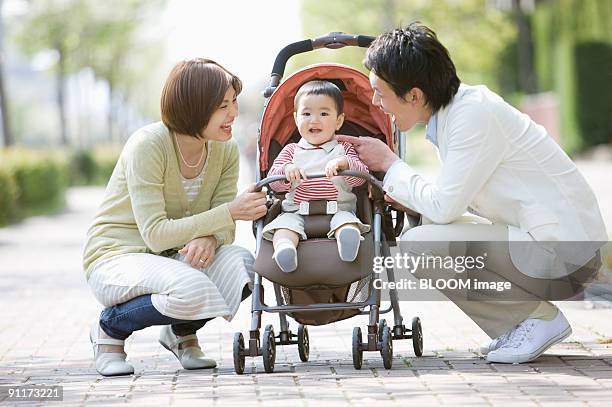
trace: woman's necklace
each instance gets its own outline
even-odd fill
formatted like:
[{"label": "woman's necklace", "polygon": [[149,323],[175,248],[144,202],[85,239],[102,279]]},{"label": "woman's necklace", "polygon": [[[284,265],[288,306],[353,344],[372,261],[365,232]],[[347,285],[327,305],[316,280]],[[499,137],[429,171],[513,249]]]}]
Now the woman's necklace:
[{"label": "woman's necklace", "polygon": [[193,165],[190,165],[185,159],[183,155],[179,144],[178,139],[175,133],[175,138],[179,155],[184,165],[189,168],[194,169],[199,167],[203,160],[206,148],[205,149],[206,145],[205,142],[202,148],[202,152],[200,157],[197,163]]}]

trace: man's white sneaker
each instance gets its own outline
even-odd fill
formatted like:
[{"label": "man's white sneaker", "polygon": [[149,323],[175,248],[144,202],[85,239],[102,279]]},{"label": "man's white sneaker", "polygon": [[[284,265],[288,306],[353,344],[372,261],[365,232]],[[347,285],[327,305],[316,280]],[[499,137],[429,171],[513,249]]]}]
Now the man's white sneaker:
[{"label": "man's white sneaker", "polygon": [[501,335],[495,338],[489,343],[481,346],[480,348],[480,352],[482,355],[486,355],[490,352],[495,350],[502,346],[508,339],[511,334],[516,328],[516,326],[508,331]]},{"label": "man's white sneaker", "polygon": [[571,334],[572,330],[568,322],[560,310],[557,315],[553,320],[549,321],[538,319],[528,319],[520,323],[511,333],[506,341],[501,346],[487,354],[487,360],[490,362],[503,363],[523,363],[531,361],[537,358],[549,348],[555,344],[560,342]]}]

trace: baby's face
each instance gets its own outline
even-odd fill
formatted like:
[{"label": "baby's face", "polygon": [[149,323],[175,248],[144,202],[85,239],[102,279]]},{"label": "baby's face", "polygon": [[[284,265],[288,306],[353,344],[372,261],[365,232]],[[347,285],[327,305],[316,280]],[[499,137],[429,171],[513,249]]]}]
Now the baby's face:
[{"label": "baby's face", "polygon": [[344,118],[344,114],[338,114],[333,98],[326,95],[303,95],[299,100],[299,104],[297,110],[294,114],[295,119],[298,130],[301,136],[307,140],[310,144],[317,145],[323,144],[333,139],[335,133],[342,125]]}]

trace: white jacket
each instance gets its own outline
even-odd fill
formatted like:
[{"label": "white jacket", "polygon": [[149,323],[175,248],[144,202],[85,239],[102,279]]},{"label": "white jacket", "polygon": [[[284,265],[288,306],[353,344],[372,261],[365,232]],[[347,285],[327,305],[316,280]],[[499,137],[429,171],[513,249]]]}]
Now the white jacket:
[{"label": "white jacket", "polygon": [[[591,189],[573,162],[543,128],[484,86],[468,86],[462,84],[450,104],[437,112],[437,137],[440,159],[442,163],[441,173],[435,183],[429,183],[404,162],[397,162],[390,168],[385,179],[384,189],[390,197],[439,224],[450,223],[468,210],[494,222],[508,225],[510,241],[530,242],[561,241],[606,242],[607,234],[597,201]],[[522,272],[533,277],[543,278],[560,277],[571,273],[577,267],[562,267],[567,262],[579,266],[585,264],[603,243],[588,247],[564,244],[558,247],[553,256],[537,244],[509,245],[512,262]]]}]

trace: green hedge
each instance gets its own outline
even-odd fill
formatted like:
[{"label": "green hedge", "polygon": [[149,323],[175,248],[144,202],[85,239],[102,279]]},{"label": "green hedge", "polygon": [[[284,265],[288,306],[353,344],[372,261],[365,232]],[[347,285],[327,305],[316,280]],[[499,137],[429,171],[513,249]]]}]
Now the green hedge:
[{"label": "green hedge", "polygon": [[589,147],[600,144],[607,144],[612,142],[612,44],[604,42],[597,42],[593,41],[577,43],[575,52],[576,58],[576,90],[577,100],[576,104],[578,124],[581,132],[584,147]]},{"label": "green hedge", "polygon": [[89,150],[78,150],[73,152],[70,157],[70,181],[71,185],[106,185],[113,171],[121,151],[121,147],[114,145],[106,145],[104,146],[98,146]]},{"label": "green hedge", "polygon": [[65,190],[68,184],[68,166],[64,154],[57,152],[42,152],[20,149],[11,149],[0,152],[0,160],[3,169],[0,184],[0,195],[2,196],[0,206],[0,223],[4,224],[31,215],[53,212],[63,208]]},{"label": "green hedge", "polygon": [[0,226],[32,215],[56,212],[65,206],[65,191],[68,185],[105,185],[110,177],[120,153],[120,146],[99,146],[90,150],[80,151],[39,151],[16,148],[0,150]]},{"label": "green hedge", "polygon": [[0,225],[7,224],[16,217],[17,205],[17,187],[14,175],[7,165],[2,161],[0,161]]}]

